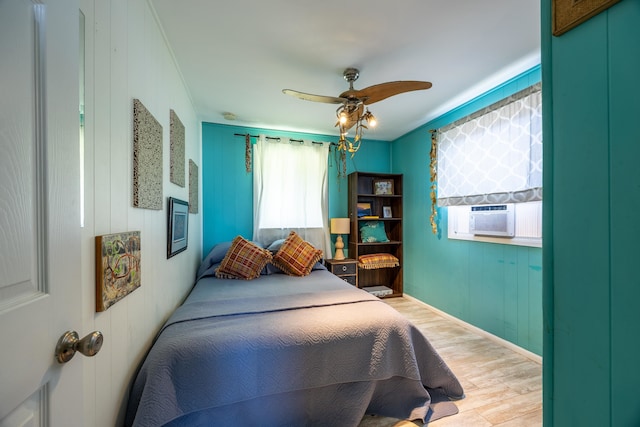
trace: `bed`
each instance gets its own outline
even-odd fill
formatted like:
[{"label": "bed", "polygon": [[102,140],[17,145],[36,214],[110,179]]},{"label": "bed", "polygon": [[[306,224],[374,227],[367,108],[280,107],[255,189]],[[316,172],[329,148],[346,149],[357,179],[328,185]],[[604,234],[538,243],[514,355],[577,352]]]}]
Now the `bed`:
[{"label": "bed", "polygon": [[457,379],[421,332],[401,315],[378,298],[343,281],[315,262],[307,275],[299,278],[265,266],[254,280],[241,280],[215,277],[219,259],[210,254],[199,270],[197,283],[187,298],[162,327],[135,378],[130,391],[126,420],[127,426],[217,426],[236,425],[299,426],[308,425],[357,426],[366,413],[403,419],[428,420],[432,393],[436,392],[454,399],[463,398],[463,390]]}]

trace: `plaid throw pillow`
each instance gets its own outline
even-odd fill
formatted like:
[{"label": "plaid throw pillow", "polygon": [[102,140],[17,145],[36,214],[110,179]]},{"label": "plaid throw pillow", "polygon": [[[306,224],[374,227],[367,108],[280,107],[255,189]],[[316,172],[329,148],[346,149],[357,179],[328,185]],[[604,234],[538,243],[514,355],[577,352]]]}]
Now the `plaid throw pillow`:
[{"label": "plaid throw pillow", "polygon": [[215,273],[215,277],[229,279],[239,279],[250,280],[259,277],[261,271],[272,258],[270,251],[259,247],[238,235],[233,241],[223,260]]},{"label": "plaid throw pillow", "polygon": [[292,231],[284,242],[279,250],[273,257],[272,263],[287,274],[294,276],[304,276],[309,275],[314,265],[323,257],[322,250],[316,249],[309,243],[305,241],[296,233]]}]

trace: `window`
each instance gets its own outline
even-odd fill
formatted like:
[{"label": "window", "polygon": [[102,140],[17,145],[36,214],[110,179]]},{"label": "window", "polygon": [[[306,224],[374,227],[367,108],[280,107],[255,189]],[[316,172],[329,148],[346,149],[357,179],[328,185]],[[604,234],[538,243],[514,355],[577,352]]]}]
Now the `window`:
[{"label": "window", "polygon": [[[432,198],[433,206],[448,207],[449,225],[449,237],[482,240],[486,238],[469,233],[470,205],[515,204],[516,236],[510,242],[518,245],[521,238],[535,246],[540,245],[541,233],[522,230],[532,226],[537,230],[541,229],[542,171],[542,109],[540,83],[526,89],[437,131],[434,139],[436,145],[432,152],[432,176],[437,185],[437,197]],[[494,237],[488,240],[507,243],[507,239]]]},{"label": "window", "polygon": [[281,238],[285,238],[292,230],[326,254],[330,254],[330,235],[328,231],[328,199],[327,195],[328,177],[328,160],[329,144],[283,138],[268,138],[261,134],[254,148],[254,240],[267,244]]}]

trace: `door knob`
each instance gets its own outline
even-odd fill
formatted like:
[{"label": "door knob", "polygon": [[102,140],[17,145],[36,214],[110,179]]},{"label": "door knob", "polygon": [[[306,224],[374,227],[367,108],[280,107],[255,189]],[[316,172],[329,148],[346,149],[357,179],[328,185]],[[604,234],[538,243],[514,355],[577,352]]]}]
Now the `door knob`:
[{"label": "door knob", "polygon": [[78,333],[74,331],[66,331],[60,338],[56,346],[55,355],[58,362],[62,364],[67,362],[72,359],[76,352],[79,352],[86,356],[91,357],[98,353],[103,343],[103,334],[99,331],[95,331],[80,339]]}]

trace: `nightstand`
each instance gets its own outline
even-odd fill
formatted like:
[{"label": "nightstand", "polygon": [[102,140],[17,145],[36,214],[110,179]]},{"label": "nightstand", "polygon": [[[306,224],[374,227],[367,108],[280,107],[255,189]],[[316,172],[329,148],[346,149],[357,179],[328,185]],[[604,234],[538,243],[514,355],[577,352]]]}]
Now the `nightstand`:
[{"label": "nightstand", "polygon": [[335,275],[352,285],[358,287],[357,270],[357,260],[347,258],[343,260],[325,259],[324,263],[328,270]]}]

